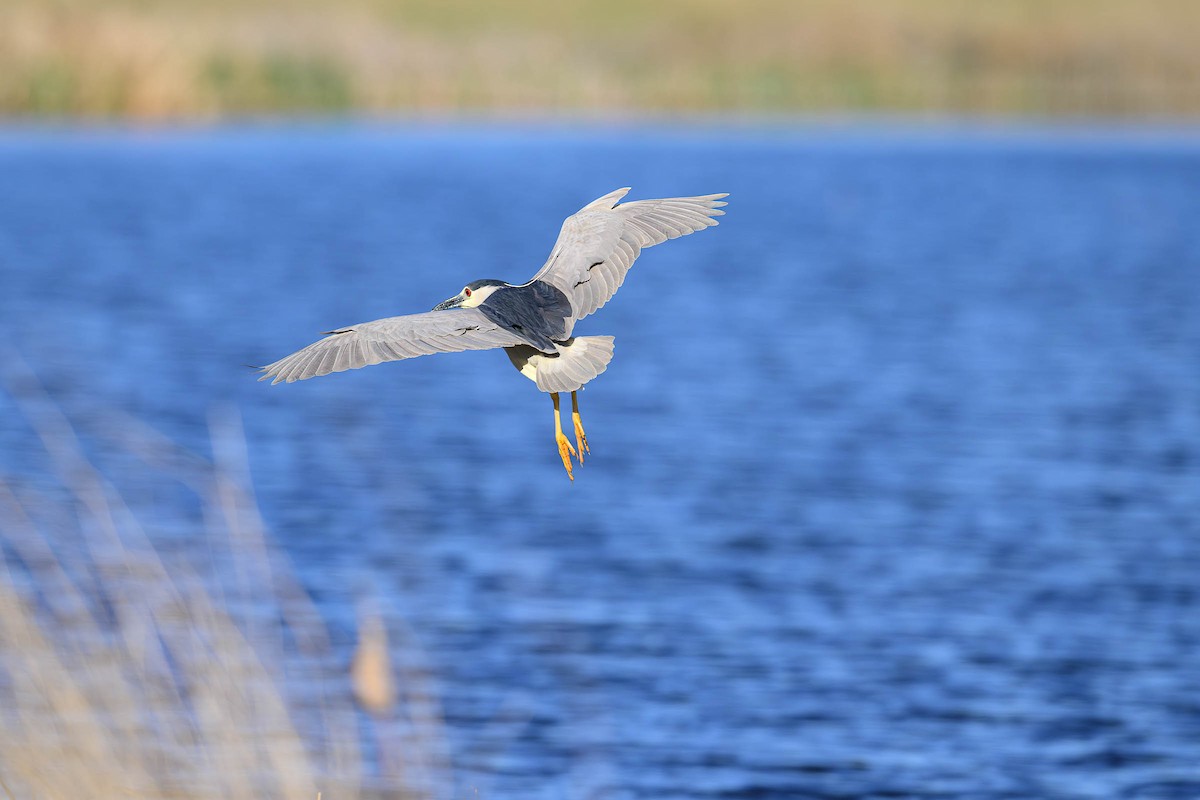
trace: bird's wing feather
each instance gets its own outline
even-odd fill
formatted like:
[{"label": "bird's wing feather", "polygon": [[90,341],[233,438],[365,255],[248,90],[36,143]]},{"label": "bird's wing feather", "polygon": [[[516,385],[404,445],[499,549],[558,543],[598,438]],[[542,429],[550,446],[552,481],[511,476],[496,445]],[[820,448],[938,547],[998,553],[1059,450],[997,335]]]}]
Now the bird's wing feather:
[{"label": "bird's wing feather", "polygon": [[623,187],[596,200],[565,220],[558,238],[546,263],[533,279],[545,281],[557,287],[570,298],[575,320],[581,319],[603,306],[615,293],[642,249],[716,225],[715,216],[723,215],[721,200],[726,194],[635,201],[617,205],[629,190]]},{"label": "bird's wing feather", "polygon": [[436,353],[490,349],[521,344],[522,340],[489,320],[476,308],[458,308],[382,319],[340,329],[312,344],[263,368],[260,380],[273,379],[271,383],[290,382],[380,363]]}]

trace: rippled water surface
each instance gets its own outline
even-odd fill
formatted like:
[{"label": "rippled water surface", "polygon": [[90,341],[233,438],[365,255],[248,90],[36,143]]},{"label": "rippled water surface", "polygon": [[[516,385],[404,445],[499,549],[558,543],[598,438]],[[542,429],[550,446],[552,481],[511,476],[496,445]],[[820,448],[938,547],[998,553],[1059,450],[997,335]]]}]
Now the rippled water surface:
[{"label": "rippled water surface", "polygon": [[[212,408],[240,409],[261,511],[350,657],[355,597],[374,591],[435,679],[459,796],[542,798],[1200,798],[1200,148],[1195,139],[1068,132],[610,130],[344,129],[0,134],[0,330],[70,415],[119,408],[203,452]],[[550,403],[496,351],[419,359],[287,386],[258,385],[244,365],[270,362],[337,326],[431,307],[476,277],[526,279],[542,264],[564,215],[623,184],[638,198],[730,191],[721,227],[644,252],[616,299],[576,331],[617,337],[613,365],[580,396],[593,454],[570,484],[553,448]],[[0,398],[0,469],[19,476],[36,445]]]}]

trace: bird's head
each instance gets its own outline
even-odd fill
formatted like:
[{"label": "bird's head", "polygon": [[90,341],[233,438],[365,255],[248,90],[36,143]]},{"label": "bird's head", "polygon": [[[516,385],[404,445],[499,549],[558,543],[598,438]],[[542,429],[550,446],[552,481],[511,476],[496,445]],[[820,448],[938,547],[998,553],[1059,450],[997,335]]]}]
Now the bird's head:
[{"label": "bird's head", "polygon": [[492,279],[483,279],[474,281],[468,284],[456,295],[438,304],[432,310],[437,311],[455,308],[471,308],[479,305],[496,290],[509,285],[503,281]]}]

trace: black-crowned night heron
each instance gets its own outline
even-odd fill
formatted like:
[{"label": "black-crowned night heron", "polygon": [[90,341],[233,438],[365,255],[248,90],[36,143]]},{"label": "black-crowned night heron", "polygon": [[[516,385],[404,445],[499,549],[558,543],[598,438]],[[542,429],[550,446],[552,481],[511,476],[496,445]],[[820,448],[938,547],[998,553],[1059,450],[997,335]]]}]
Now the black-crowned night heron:
[{"label": "black-crowned night heron", "polygon": [[[382,319],[330,331],[325,338],[262,369],[262,380],[290,382],[389,361],[436,353],[504,348],[514,366],[553,400],[556,443],[565,469],[573,481],[572,454],[583,464],[583,456],[590,451],[579,413],[577,390],[603,372],[613,355],[613,336],[573,336],[574,323],[598,310],[614,295],[642,249],[713,226],[727,194],[618,203],[630,189],[624,187],[599,198],[566,219],[547,262],[531,280],[518,286],[489,278],[468,283],[457,295],[437,305],[431,312]],[[570,391],[576,446],[572,446],[561,430],[559,393]]]}]

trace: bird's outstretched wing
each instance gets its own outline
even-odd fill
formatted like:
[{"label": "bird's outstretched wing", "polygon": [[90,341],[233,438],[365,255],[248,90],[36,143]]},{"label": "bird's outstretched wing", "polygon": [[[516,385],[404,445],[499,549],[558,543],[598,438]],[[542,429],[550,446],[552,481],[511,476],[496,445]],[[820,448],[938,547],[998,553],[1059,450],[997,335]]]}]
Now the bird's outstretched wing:
[{"label": "bird's outstretched wing", "polygon": [[324,338],[263,368],[260,380],[273,379],[271,383],[290,382],[380,363],[436,353],[491,349],[524,343],[521,339],[490,321],[476,308],[437,311],[382,319],[332,331]]},{"label": "bird's outstretched wing", "polygon": [[547,262],[533,279],[548,282],[564,292],[570,300],[574,313],[572,319],[577,320],[587,316],[605,304],[615,293],[642,249],[716,225],[715,216],[723,215],[725,193],[693,197],[643,200],[617,205],[630,188],[622,188],[593,201],[565,221]]}]

